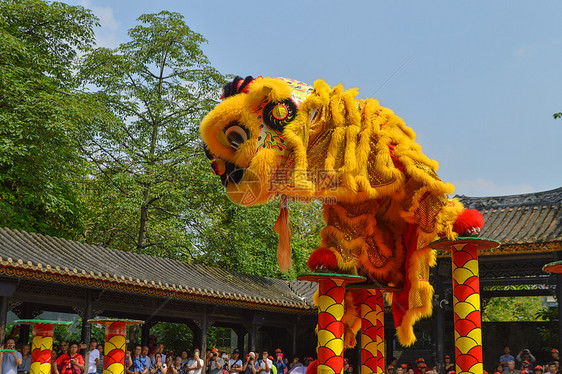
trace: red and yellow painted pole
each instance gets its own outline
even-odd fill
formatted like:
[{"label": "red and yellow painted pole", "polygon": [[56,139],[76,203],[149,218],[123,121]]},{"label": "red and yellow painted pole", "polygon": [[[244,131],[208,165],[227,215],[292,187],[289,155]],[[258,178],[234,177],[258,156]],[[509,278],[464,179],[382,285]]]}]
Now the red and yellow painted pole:
[{"label": "red and yellow painted pole", "polygon": [[492,240],[473,237],[460,237],[453,241],[445,240],[438,241],[431,244],[431,248],[452,251],[453,304],[454,312],[454,329],[456,362],[456,374],[483,374],[483,362],[481,323],[480,293],[478,259],[478,251],[497,247],[499,243]]},{"label": "red and yellow painted pole", "polygon": [[385,372],[384,322],[384,291],[398,292],[400,289],[387,286],[380,284],[370,284],[364,284],[352,285],[346,290],[361,292],[362,296],[361,309],[361,344],[362,346],[361,355],[362,364],[361,373],[374,373],[381,374]]},{"label": "red and yellow painted pole", "polygon": [[384,373],[384,304],[383,293],[378,289],[362,289],[361,320],[361,337],[362,373],[375,373],[380,374]]},{"label": "red and yellow painted pole", "polygon": [[342,321],[345,309],[344,310],[345,284],[363,282],[367,279],[360,276],[342,274],[320,273],[307,273],[300,275],[297,279],[318,282],[319,284],[318,315],[318,336],[317,355],[319,363],[317,371],[318,374],[342,374],[344,365],[344,342],[343,338],[344,332],[344,326]]},{"label": "red and yellow painted pole", "polygon": [[57,321],[35,320],[32,319],[28,320],[18,320],[14,323],[21,324],[33,325],[33,338],[31,346],[31,357],[30,374],[51,374],[51,365],[53,341],[54,331],[55,325],[70,325],[73,323],[69,321]]},{"label": "red and yellow painted pole", "polygon": [[133,324],[142,324],[144,321],[132,320],[110,319],[98,319],[94,320],[88,320],[89,323],[101,324],[105,326],[104,363],[103,374],[123,374],[126,372],[125,361],[127,326]]}]

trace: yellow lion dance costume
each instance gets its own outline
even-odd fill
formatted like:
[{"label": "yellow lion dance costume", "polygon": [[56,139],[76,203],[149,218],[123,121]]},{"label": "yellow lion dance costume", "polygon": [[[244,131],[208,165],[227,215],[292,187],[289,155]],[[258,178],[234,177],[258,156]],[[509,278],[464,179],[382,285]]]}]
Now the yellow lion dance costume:
[{"label": "yellow lion dance costume", "polygon": [[[203,119],[200,128],[207,155],[213,162],[213,170],[220,178],[231,200],[245,206],[269,202],[277,195],[283,196],[280,217],[275,227],[280,236],[278,258],[282,271],[291,265],[290,231],[287,221],[286,197],[308,201],[316,198],[324,203],[325,228],[321,231],[321,246],[312,253],[307,265],[313,270],[366,275],[370,280],[403,289],[387,298],[392,304],[397,335],[401,343],[406,346],[415,343],[413,324],[421,318],[431,316],[433,289],[428,281],[429,269],[435,262],[435,255],[427,245],[439,237],[454,238],[458,235],[477,231],[482,225],[481,216],[471,216],[458,201],[446,198],[454,191],[454,186],[440,180],[436,173],[437,163],[423,155],[413,132],[392,110],[383,107],[374,99],[356,100],[357,90],[344,90],[341,85],[331,88],[322,80],[315,81],[314,88],[292,79],[263,77],[236,78],[225,86],[223,101]],[[360,327],[359,311],[350,293],[346,298],[346,310],[344,318],[346,348],[355,345],[355,336]]]}]

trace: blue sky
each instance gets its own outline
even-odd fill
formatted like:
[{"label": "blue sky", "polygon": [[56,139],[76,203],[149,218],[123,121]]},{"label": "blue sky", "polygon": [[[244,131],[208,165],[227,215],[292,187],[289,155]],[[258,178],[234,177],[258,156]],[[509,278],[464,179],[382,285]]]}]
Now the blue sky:
[{"label": "blue sky", "polygon": [[70,4],[80,4],[92,10],[101,20],[102,27],[96,32],[98,45],[112,47],[127,40],[127,30],[136,24],[136,18],[143,13],[154,13],[164,9],[181,13],[192,30],[203,34],[208,41],[203,49],[215,67],[224,74],[284,76],[311,83],[320,77],[331,84],[343,83],[345,87],[359,87],[361,97],[375,97],[385,106],[390,107],[415,130],[426,155],[440,162],[440,178],[457,185],[456,193],[469,196],[492,196],[542,191],[562,186],[562,119],[554,120],[551,114],[562,111],[562,2],[558,1],[322,1],[217,1],[163,0],[159,1],[129,0],[65,0]]}]

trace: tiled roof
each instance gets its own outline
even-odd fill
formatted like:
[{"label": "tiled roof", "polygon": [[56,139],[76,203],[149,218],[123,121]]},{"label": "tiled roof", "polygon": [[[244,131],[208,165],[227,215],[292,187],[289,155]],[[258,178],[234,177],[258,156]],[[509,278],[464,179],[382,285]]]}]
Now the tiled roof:
[{"label": "tiled roof", "polygon": [[538,193],[491,197],[474,197],[458,196],[465,206],[481,211],[485,219],[485,225],[479,236],[499,241],[504,245],[554,242],[562,242],[562,187],[557,189]]},{"label": "tiled roof", "polygon": [[66,277],[79,278],[123,284],[140,289],[156,289],[181,294],[202,297],[209,297],[209,303],[213,298],[228,299],[249,306],[253,304],[269,305],[290,309],[314,309],[311,298],[300,293],[300,289],[310,287],[309,282],[300,282],[300,287],[294,288],[293,283],[283,280],[246,274],[203,265],[191,264],[180,261],[115,250],[52,237],[5,228],[0,228],[0,264],[5,267],[61,275]]}]

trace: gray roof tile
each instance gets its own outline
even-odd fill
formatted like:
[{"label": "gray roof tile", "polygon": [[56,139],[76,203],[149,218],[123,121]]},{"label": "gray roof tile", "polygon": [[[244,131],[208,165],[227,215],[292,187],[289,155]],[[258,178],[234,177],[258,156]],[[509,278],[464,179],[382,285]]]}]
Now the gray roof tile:
[{"label": "gray roof tile", "polygon": [[180,261],[95,246],[48,236],[4,228],[0,228],[0,263],[3,265],[91,278],[129,284],[141,287],[150,287],[184,293],[198,294],[256,303],[256,302],[299,309],[314,309],[310,298],[304,298],[293,290],[289,281],[246,274],[198,264],[191,264]]}]

